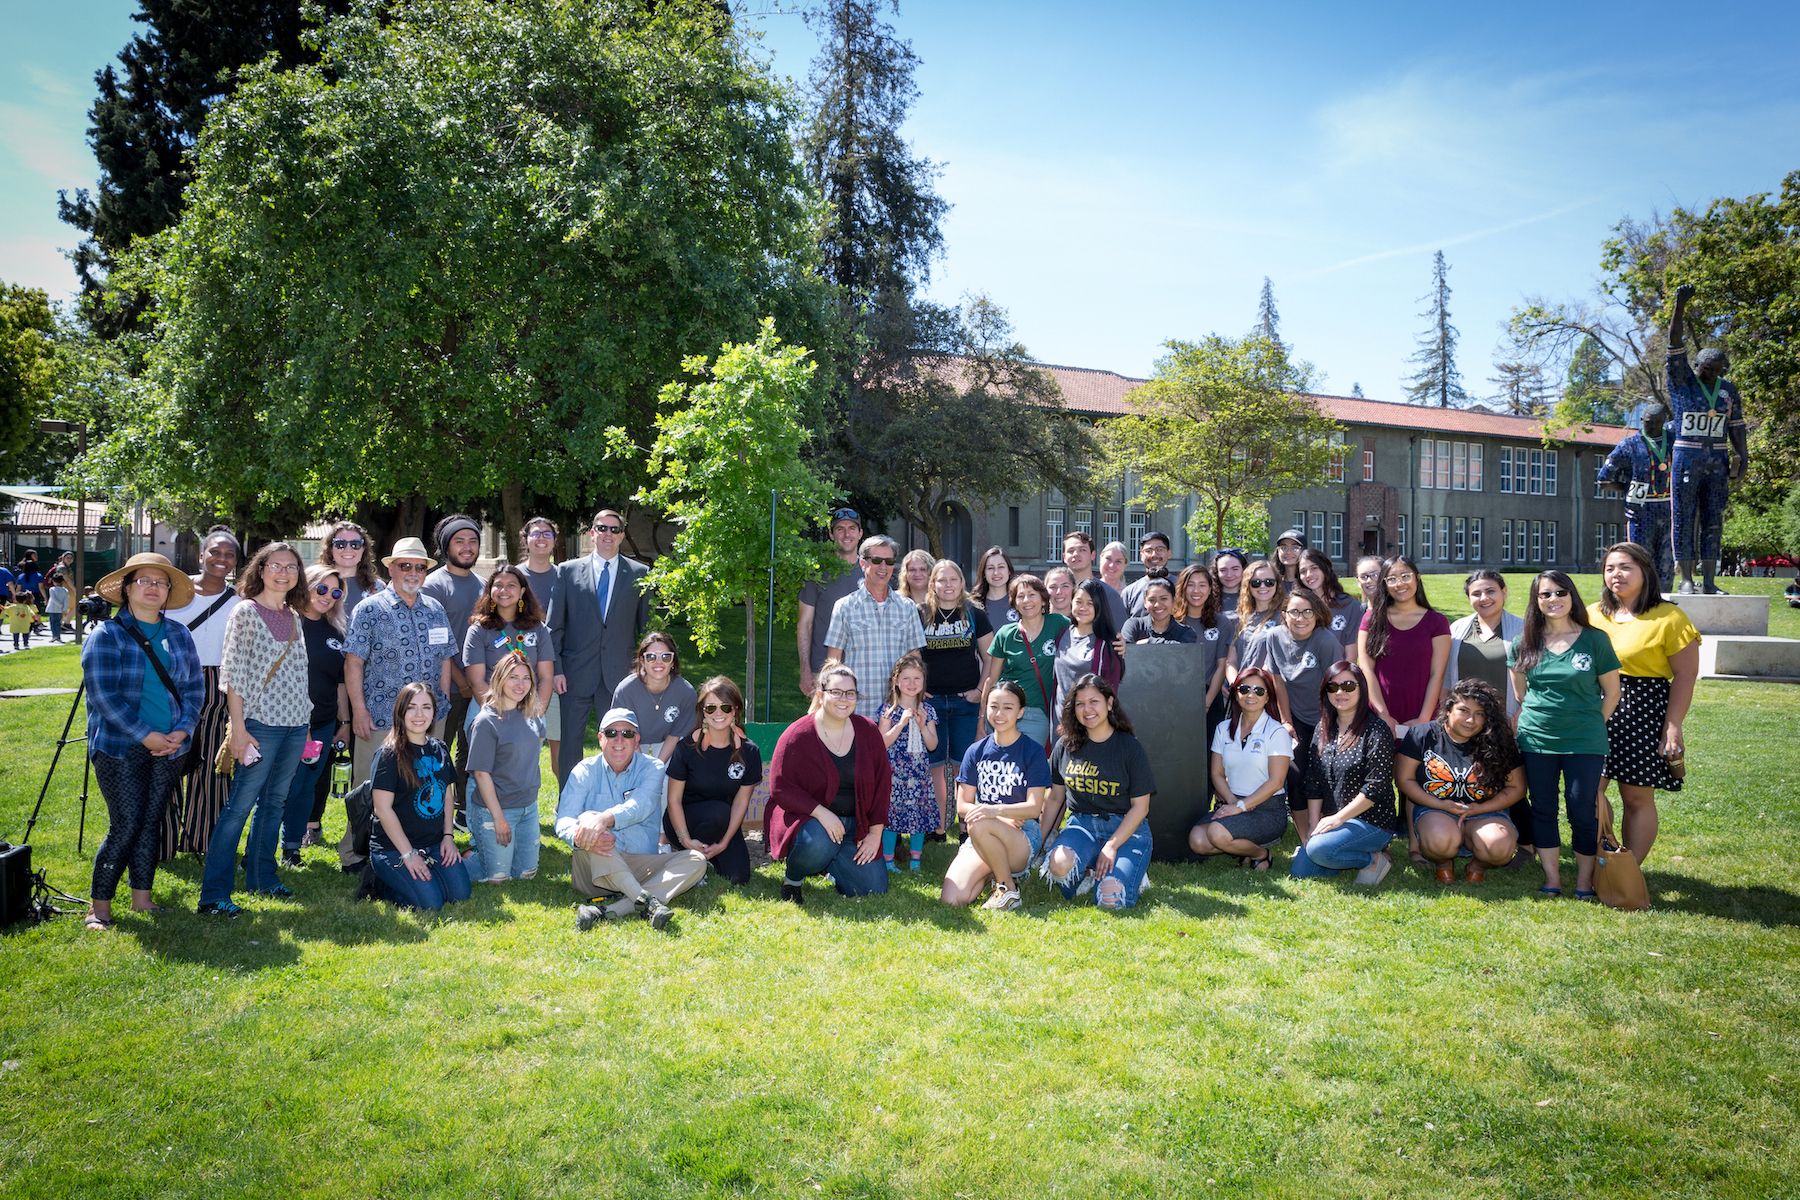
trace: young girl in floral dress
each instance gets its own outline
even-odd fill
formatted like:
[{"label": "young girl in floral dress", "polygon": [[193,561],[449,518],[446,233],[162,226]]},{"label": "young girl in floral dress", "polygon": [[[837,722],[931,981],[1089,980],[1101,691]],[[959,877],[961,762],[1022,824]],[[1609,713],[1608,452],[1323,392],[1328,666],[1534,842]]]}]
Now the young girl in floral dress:
[{"label": "young girl in floral dress", "polygon": [[883,855],[888,871],[898,871],[895,859],[899,835],[906,835],[910,852],[910,871],[920,871],[925,834],[937,828],[938,812],[930,767],[930,756],[938,744],[936,711],[924,700],[925,677],[923,660],[915,653],[902,656],[891,673],[887,702],[879,710],[877,721],[888,749],[892,772],[889,820],[883,832]]}]

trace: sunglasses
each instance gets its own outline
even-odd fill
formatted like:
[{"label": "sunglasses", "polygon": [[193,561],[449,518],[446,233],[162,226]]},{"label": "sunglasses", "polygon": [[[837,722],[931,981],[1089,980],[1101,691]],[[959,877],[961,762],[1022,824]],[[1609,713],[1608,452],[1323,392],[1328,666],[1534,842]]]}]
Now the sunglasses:
[{"label": "sunglasses", "polygon": [[609,534],[614,535],[624,533],[624,526],[617,524],[603,524],[597,523],[591,527],[596,534]]},{"label": "sunglasses", "polygon": [[1273,588],[1277,586],[1277,581],[1273,579],[1263,578],[1249,580],[1249,587],[1259,590]]},{"label": "sunglasses", "polygon": [[323,596],[328,595],[333,599],[341,599],[344,594],[343,589],[331,587],[322,583],[314,586],[313,591],[317,594]]},{"label": "sunglasses", "polygon": [[629,728],[615,728],[603,730],[601,735],[607,740],[635,740],[639,735],[637,730]]},{"label": "sunglasses", "polygon": [[1326,694],[1353,693],[1359,691],[1359,685],[1356,681],[1329,682],[1323,687]]},{"label": "sunglasses", "polygon": [[863,556],[863,561],[873,565],[879,565],[892,566],[896,561],[893,557],[882,558],[867,556]]},{"label": "sunglasses", "polygon": [[1266,696],[1267,692],[1265,688],[1259,685],[1249,684],[1245,684],[1236,686],[1236,693],[1241,696]]},{"label": "sunglasses", "polygon": [[333,549],[363,549],[367,543],[361,539],[333,538],[330,543]]},{"label": "sunglasses", "polygon": [[1538,592],[1538,599],[1565,598],[1571,594],[1568,589],[1558,588],[1553,588]]},{"label": "sunglasses", "polygon": [[429,568],[426,564],[412,563],[395,563],[392,570],[408,573],[423,573],[427,572]]},{"label": "sunglasses", "polygon": [[675,656],[673,652],[667,651],[647,651],[641,656],[645,662],[672,662]]},{"label": "sunglasses", "polygon": [[731,713],[735,711],[735,705],[727,702],[710,702],[702,706],[702,711],[709,715],[720,713]]}]

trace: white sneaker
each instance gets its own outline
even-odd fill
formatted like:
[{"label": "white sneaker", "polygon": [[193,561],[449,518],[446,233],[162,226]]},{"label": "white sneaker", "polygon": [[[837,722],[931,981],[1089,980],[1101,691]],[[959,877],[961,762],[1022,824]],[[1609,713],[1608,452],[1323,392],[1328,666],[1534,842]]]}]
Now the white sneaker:
[{"label": "white sneaker", "polygon": [[1094,889],[1096,882],[1095,875],[1091,871],[1084,875],[1077,887],[1075,893],[1076,898],[1086,895]]},{"label": "white sneaker", "polygon": [[982,906],[983,910],[996,911],[1011,911],[1019,909],[1022,903],[1021,893],[1017,887],[996,887],[993,893]]},{"label": "white sneaker", "polygon": [[1392,868],[1392,860],[1387,852],[1381,851],[1376,853],[1369,865],[1359,870],[1353,879],[1356,883],[1371,886],[1378,885],[1386,876]]}]

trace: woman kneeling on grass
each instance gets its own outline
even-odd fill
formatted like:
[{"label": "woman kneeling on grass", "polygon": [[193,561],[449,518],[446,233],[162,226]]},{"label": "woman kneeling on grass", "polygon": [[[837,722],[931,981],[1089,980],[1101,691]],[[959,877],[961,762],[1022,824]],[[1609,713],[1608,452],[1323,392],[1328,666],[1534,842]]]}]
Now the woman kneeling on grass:
[{"label": "woman kneeling on grass", "polygon": [[1213,813],[1190,830],[1189,847],[1197,855],[1232,854],[1255,870],[1268,870],[1271,862],[1270,847],[1281,838],[1287,826],[1286,782],[1294,750],[1292,737],[1285,729],[1272,675],[1262,667],[1252,667],[1239,672],[1231,689],[1228,720],[1216,728],[1210,756],[1210,775],[1215,796]]},{"label": "woman kneeling on grass", "polygon": [[371,774],[374,821],[370,834],[370,860],[378,878],[396,904],[432,910],[469,898],[473,887],[452,835],[454,809],[444,802],[456,775],[445,743],[429,735],[438,714],[431,686],[417,682],[405,685],[396,698],[391,729],[373,757]]},{"label": "woman kneeling on grass", "polygon": [[1465,848],[1472,856],[1464,872],[1467,883],[1481,883],[1489,867],[1509,865],[1518,845],[1518,830],[1509,812],[1525,797],[1525,775],[1501,694],[1485,681],[1464,677],[1448,691],[1436,721],[1410,729],[1400,748],[1396,771],[1401,791],[1414,804],[1414,821],[1423,854],[1433,863],[1438,883],[1454,883],[1454,860]]},{"label": "woman kneeling on grass", "polygon": [[1043,844],[1039,821],[1051,777],[1042,746],[1019,732],[1018,721],[1026,703],[1022,687],[1010,681],[1001,681],[990,690],[986,705],[986,721],[992,732],[965,752],[957,779],[957,812],[966,825],[967,835],[945,877],[940,897],[944,904],[960,906],[973,902],[990,876],[994,882],[993,894],[983,907],[992,910],[1015,910],[1022,903],[1017,882]]},{"label": "woman kneeling on grass", "polygon": [[1054,829],[1066,798],[1070,823],[1057,837],[1045,861],[1045,878],[1071,900],[1092,888],[1098,907],[1116,911],[1135,906],[1152,852],[1151,834],[1146,819],[1155,785],[1148,757],[1117,701],[1111,684],[1093,673],[1076,680],[1063,706],[1059,738],[1050,761],[1053,788],[1049,826]]},{"label": "woman kneeling on grass", "polygon": [[467,767],[480,803],[470,805],[468,820],[472,846],[464,860],[470,877],[491,884],[536,877],[541,835],[539,818],[540,754],[545,736],[542,718],[533,715],[534,670],[524,652],[513,652],[500,659],[483,681],[486,699],[472,724]]},{"label": "woman kneeling on grass", "polygon": [[1296,878],[1316,877],[1344,870],[1356,870],[1356,882],[1372,886],[1381,883],[1393,865],[1385,847],[1402,829],[1393,789],[1394,742],[1386,723],[1373,716],[1361,667],[1342,658],[1327,668],[1321,690],[1321,710],[1304,784],[1311,832],[1295,853],[1289,873]]}]

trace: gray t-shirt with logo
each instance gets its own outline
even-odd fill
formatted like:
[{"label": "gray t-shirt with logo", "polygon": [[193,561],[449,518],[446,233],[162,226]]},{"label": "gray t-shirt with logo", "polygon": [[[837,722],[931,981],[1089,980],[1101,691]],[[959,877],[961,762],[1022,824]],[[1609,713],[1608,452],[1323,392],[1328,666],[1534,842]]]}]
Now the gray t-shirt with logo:
[{"label": "gray t-shirt with logo", "polygon": [[536,802],[541,780],[540,751],[544,738],[544,725],[540,719],[527,717],[517,707],[501,715],[484,705],[479,711],[472,726],[467,763],[467,770],[487,772],[492,776],[496,797],[504,810],[523,808]]},{"label": "gray t-shirt with logo", "polygon": [[469,626],[474,609],[485,588],[485,582],[473,572],[463,575],[454,574],[446,567],[439,567],[428,575],[422,587],[422,593],[431,596],[441,604],[450,623],[454,644],[459,644]]},{"label": "gray t-shirt with logo", "polygon": [[653,694],[636,674],[626,675],[614,690],[612,706],[630,708],[637,717],[641,749],[654,757],[663,741],[670,737],[683,738],[695,727],[696,693],[692,685],[679,676],[673,677],[661,695]]},{"label": "gray t-shirt with logo", "polygon": [[536,684],[536,668],[540,662],[554,661],[549,627],[544,625],[521,631],[514,625],[509,623],[497,630],[478,625],[469,625],[463,637],[460,661],[465,668],[478,664],[484,666],[490,679],[495,665],[502,657],[516,649],[524,654],[532,670],[534,688]]},{"label": "gray t-shirt with logo", "polygon": [[1265,636],[1250,640],[1239,663],[1240,669],[1256,666],[1264,667],[1281,677],[1287,690],[1291,718],[1307,725],[1316,725],[1320,715],[1320,690],[1325,672],[1331,664],[1344,657],[1341,643],[1328,632],[1316,629],[1304,642],[1297,642],[1286,628],[1277,628]]}]

